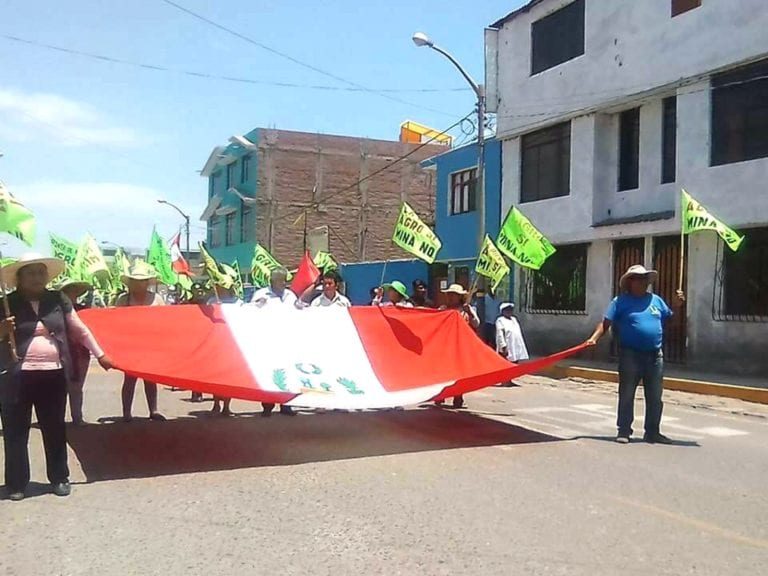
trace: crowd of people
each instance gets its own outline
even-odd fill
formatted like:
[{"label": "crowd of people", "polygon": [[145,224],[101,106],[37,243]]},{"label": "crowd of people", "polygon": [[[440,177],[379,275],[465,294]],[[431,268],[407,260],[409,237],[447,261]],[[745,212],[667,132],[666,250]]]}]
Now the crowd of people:
[{"label": "crowd of people", "polygon": [[[70,492],[65,421],[67,398],[73,425],[87,425],[83,412],[83,390],[92,355],[105,370],[113,369],[113,363],[78,316],[78,311],[99,303],[89,282],[64,280],[51,285],[66,270],[63,260],[27,253],[12,264],[3,267],[1,280],[10,293],[6,298],[8,309],[1,312],[0,339],[7,341],[0,349],[0,405],[5,453],[5,484],[11,500],[23,500],[30,477],[28,445],[32,408],[36,412],[45,448],[48,479],[56,496],[67,496]],[[187,304],[236,304],[263,307],[286,306],[298,308],[333,307],[351,307],[350,301],[341,291],[342,279],[336,270],[326,270],[317,281],[300,294],[295,294],[288,285],[289,272],[281,267],[271,272],[269,285],[253,292],[246,303],[234,290],[231,283],[194,284],[188,298],[180,299],[178,290],[169,290],[163,299],[157,289],[157,275],[152,266],[137,258],[122,277],[125,290],[110,304],[115,307],[157,306]],[[402,282],[395,280],[371,291],[373,306],[413,308],[437,308],[423,280],[414,281],[411,294]],[[521,332],[508,304],[502,307],[499,322],[504,322],[497,345],[498,352],[513,361],[528,358]],[[462,285],[453,284],[442,291],[442,310],[455,310],[472,329],[478,330],[481,324],[476,309],[469,302],[470,294]],[[125,373],[121,391],[122,421],[131,423],[137,378]],[[144,392],[150,421],[163,421],[167,418],[158,409],[158,384],[144,379]],[[213,413],[231,415],[230,399],[214,397]],[[276,406],[265,402],[261,415],[269,418]],[[459,396],[452,399],[451,408],[464,408],[464,398]],[[279,406],[280,414],[296,415],[290,406]],[[192,401],[202,401],[202,394],[193,393]]]}]

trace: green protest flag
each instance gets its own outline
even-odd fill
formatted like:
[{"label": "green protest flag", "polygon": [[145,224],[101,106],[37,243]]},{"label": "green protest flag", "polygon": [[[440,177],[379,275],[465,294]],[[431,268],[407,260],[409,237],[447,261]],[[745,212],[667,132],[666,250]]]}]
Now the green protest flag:
[{"label": "green protest flag", "polygon": [[241,270],[239,264],[239,263],[236,259],[231,268],[232,268],[234,274],[233,278],[234,282],[233,288],[238,298],[242,299],[244,296],[244,287]]},{"label": "green protest flag", "polygon": [[704,230],[712,230],[718,233],[718,234],[732,251],[736,252],[739,248],[744,239],[744,236],[740,236],[733,230],[711,214],[706,208],[694,199],[683,189],[682,192],[682,230],[683,234],[688,234]]},{"label": "green protest flag", "polygon": [[227,280],[228,285],[224,285],[225,288],[230,289],[239,297],[242,297],[242,284],[240,280],[239,271],[232,266],[223,263],[219,263],[220,268]]},{"label": "green protest flag", "polygon": [[95,239],[88,233],[79,246],[77,252],[73,269],[79,280],[90,281],[95,278],[100,279],[109,277],[110,273],[109,267]]},{"label": "green protest flag", "polygon": [[509,213],[502,226],[496,242],[499,250],[519,265],[533,269],[538,271],[549,256],[555,253],[555,249],[551,244],[515,206]]},{"label": "green protest flag", "polygon": [[258,288],[269,286],[271,271],[282,266],[263,246],[257,244],[255,248],[254,255],[251,266],[251,275],[254,286]]},{"label": "green protest flag", "polygon": [[157,232],[153,227],[153,229],[147,256],[147,262],[154,267],[158,274],[158,278],[161,283],[170,286],[175,286],[178,281],[178,276],[173,268],[170,249],[162,237]]},{"label": "green protest flag", "polygon": [[432,230],[423,222],[416,213],[407,203],[403,201],[391,241],[407,252],[430,264],[434,262],[441,247],[441,242]]},{"label": "green protest flag", "polygon": [[7,232],[31,246],[34,244],[36,228],[36,224],[34,216],[32,212],[22,204],[0,183],[0,231]]},{"label": "green protest flag", "polygon": [[15,258],[6,257],[8,258],[0,258],[0,267],[3,267],[8,266],[16,262]]},{"label": "green protest flag", "polygon": [[491,288],[494,293],[500,282],[509,274],[510,269],[501,253],[487,234],[476,263],[475,271],[479,274],[488,278],[491,280]]},{"label": "green protest flag", "polygon": [[78,245],[66,239],[51,233],[49,236],[53,257],[64,260],[66,264],[65,275],[70,279],[77,280],[78,272],[75,266],[78,249]]},{"label": "green protest flag", "polygon": [[328,252],[320,251],[315,256],[313,259],[314,264],[323,272],[339,269],[338,263],[334,259]]},{"label": "green protest flag", "polygon": [[205,272],[209,278],[212,284],[228,288],[232,287],[232,281],[217,261],[209,253],[204,242],[199,243],[201,257]]}]

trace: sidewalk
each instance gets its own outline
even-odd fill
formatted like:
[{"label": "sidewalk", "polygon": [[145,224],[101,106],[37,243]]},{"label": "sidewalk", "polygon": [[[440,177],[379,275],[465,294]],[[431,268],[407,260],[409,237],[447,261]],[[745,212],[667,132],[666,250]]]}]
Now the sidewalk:
[{"label": "sidewalk", "polygon": [[[665,368],[664,386],[668,389],[700,394],[728,397],[756,403],[768,404],[768,378],[763,379],[688,370],[683,367],[668,364]],[[552,367],[540,372],[539,374],[559,379],[576,378],[599,381],[618,382],[617,366],[615,363],[576,359],[561,362]]]}]

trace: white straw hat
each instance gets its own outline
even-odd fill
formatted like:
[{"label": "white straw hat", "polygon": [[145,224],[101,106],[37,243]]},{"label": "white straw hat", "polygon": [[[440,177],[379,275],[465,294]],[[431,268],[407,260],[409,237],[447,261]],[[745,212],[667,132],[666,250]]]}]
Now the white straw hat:
[{"label": "white straw hat", "polygon": [[60,275],[65,269],[66,265],[64,261],[58,258],[46,257],[38,253],[32,252],[23,254],[17,261],[2,267],[2,279],[7,288],[15,288],[17,284],[19,270],[27,266],[37,264],[42,264],[47,268],[49,280],[53,279]]},{"label": "white straw hat", "polygon": [[636,276],[643,276],[649,283],[653,283],[657,279],[658,273],[654,270],[648,270],[642,265],[632,265],[621,277],[619,283],[620,288],[622,291],[626,290],[626,284],[629,278]]}]

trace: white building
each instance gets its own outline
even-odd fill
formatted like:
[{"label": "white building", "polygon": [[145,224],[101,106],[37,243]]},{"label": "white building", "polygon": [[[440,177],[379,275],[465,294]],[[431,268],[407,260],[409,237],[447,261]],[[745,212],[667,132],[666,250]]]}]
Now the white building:
[{"label": "white building", "polygon": [[[762,0],[534,0],[490,26],[486,33],[486,76],[489,110],[497,112],[497,135],[502,141],[502,212],[516,204],[559,249],[539,273],[516,272],[520,316],[535,352],[546,352],[585,340],[615,294],[617,279],[629,264],[641,263],[659,270],[658,292],[670,302],[679,278],[680,226],[680,189],[684,189],[747,238],[739,252],[732,255],[713,232],[696,233],[687,238],[686,276],[687,313],[671,321],[665,348],[668,358],[697,368],[768,374],[768,3]],[[596,351],[596,357],[608,358],[608,344]]]}]

